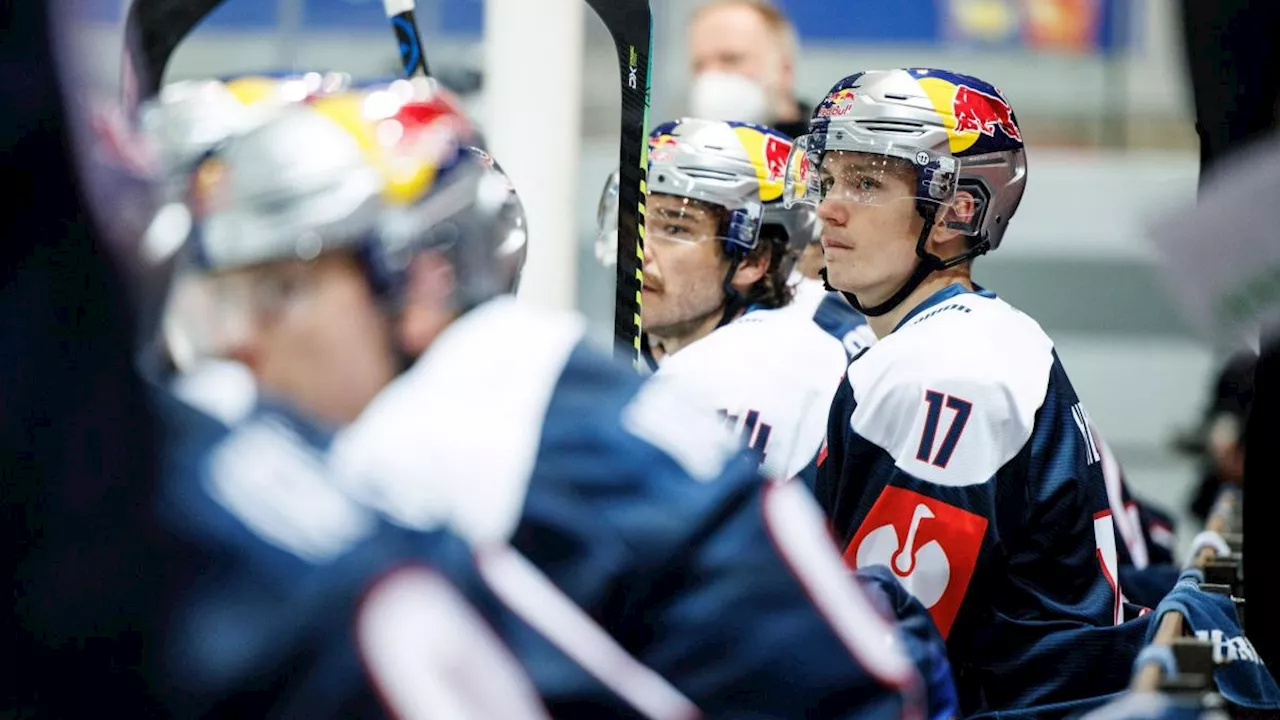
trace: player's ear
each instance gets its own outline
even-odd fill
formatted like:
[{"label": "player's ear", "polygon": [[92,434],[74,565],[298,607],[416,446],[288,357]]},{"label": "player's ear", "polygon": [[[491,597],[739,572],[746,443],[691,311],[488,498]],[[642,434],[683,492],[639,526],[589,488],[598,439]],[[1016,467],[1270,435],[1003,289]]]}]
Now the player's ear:
[{"label": "player's ear", "polygon": [[425,351],[439,334],[455,316],[455,299],[456,279],[453,267],[442,253],[429,251],[418,254],[410,263],[406,276],[402,311],[399,320],[400,339],[404,350],[411,355],[418,355]]},{"label": "player's ear", "polygon": [[752,286],[766,275],[769,268],[770,254],[767,250],[765,241],[761,239],[758,245],[741,260],[731,280],[731,286],[741,294],[745,294]]},{"label": "player's ear", "polygon": [[930,244],[936,247],[934,254],[944,258],[951,257],[964,251],[968,235],[960,229],[972,227],[979,209],[979,202],[968,190],[959,190],[950,204],[940,206],[935,218],[934,225],[930,238]]}]

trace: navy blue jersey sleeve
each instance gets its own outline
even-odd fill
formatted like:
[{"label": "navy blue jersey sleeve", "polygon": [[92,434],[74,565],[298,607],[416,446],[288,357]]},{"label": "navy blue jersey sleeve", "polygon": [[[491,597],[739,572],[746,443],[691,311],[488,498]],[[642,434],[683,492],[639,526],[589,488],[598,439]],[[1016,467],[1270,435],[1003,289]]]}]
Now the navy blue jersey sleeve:
[{"label": "navy blue jersey sleeve", "polygon": [[[404,717],[431,707],[447,695],[482,717],[641,717],[635,706],[600,679],[608,674],[580,662],[558,638],[567,634],[536,629],[492,590],[502,571],[482,572],[468,544],[444,528],[416,530],[387,523],[339,493],[320,470],[315,437],[298,433],[297,419],[265,411],[232,430],[169,397],[168,442],[164,459],[165,486],[158,509],[162,524],[199,552],[200,564],[175,585],[164,654],[168,672],[159,690],[172,714],[183,717],[265,717],[288,718]],[[484,679],[479,687],[456,682],[457,672]],[[556,630],[556,617],[539,627]]]},{"label": "navy blue jersey sleeve", "polygon": [[[716,715],[726,717],[865,717],[909,715],[902,702],[919,703],[917,680],[897,655],[898,650],[876,641],[894,634],[893,626],[876,616],[866,599],[846,597],[858,591],[839,573],[829,581],[805,564],[821,551],[836,559],[826,536],[818,538],[820,545],[801,538],[800,547],[788,547],[797,518],[778,516],[770,503],[811,502],[802,486],[772,486],[766,491],[740,484],[738,493],[723,499],[722,517],[704,527],[700,537],[672,562],[675,573],[665,573],[648,592],[638,630],[642,655]],[[834,593],[827,585],[843,582],[845,593]],[[779,493],[795,496],[789,501],[774,499]]]},{"label": "navy blue jersey sleeve", "polygon": [[855,576],[861,586],[887,617],[894,619],[905,641],[907,650],[928,689],[929,717],[936,720],[949,720],[960,716],[959,702],[949,659],[945,645],[925,607],[903,587],[897,577],[886,567],[877,565],[857,570]]},{"label": "navy blue jersey sleeve", "polygon": [[848,357],[852,358],[876,341],[875,335],[862,314],[855,309],[838,293],[828,291],[816,308],[812,319],[823,331],[840,341]]}]

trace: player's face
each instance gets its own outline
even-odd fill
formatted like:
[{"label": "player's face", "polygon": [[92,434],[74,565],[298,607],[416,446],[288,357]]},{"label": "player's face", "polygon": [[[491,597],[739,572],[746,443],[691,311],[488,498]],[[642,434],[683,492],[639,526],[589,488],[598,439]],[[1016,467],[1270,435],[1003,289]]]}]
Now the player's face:
[{"label": "player's face", "polygon": [[285,400],[327,422],[341,425],[354,420],[366,405],[396,374],[395,358],[392,352],[390,323],[378,307],[362,270],[352,257],[336,253],[311,261],[291,260],[228,273],[217,279],[224,291],[237,295],[242,312],[242,328],[229,353],[250,368],[264,393]]},{"label": "player's face", "polygon": [[642,300],[642,323],[646,331],[658,337],[677,337],[688,333],[712,315],[720,312],[724,302],[723,281],[729,266],[717,238],[721,215],[713,206],[669,195],[651,194],[646,201],[646,235]]},{"label": "player's face", "polygon": [[823,224],[822,241],[829,282],[835,288],[853,293],[862,304],[870,306],[886,301],[913,272],[917,262],[915,248],[924,220],[916,210],[914,174],[881,156],[832,150],[825,155],[819,170],[825,192],[817,210]]},{"label": "player's face", "polygon": [[689,29],[689,50],[694,74],[713,71],[743,75],[756,80],[771,94],[779,92],[779,71],[783,58],[777,39],[759,13],[747,6],[728,5],[709,9],[699,14]]}]

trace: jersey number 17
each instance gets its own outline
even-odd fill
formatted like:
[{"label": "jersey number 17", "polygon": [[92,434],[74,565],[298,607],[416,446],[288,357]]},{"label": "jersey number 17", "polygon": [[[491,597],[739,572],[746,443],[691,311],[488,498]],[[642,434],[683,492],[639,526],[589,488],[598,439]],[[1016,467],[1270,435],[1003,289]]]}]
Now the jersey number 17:
[{"label": "jersey number 17", "polygon": [[[915,459],[943,468],[947,467],[968,421],[973,407],[971,402],[951,395],[947,395],[928,389],[925,393],[927,413],[922,434]],[[944,408],[954,411],[940,443],[937,441]]]}]

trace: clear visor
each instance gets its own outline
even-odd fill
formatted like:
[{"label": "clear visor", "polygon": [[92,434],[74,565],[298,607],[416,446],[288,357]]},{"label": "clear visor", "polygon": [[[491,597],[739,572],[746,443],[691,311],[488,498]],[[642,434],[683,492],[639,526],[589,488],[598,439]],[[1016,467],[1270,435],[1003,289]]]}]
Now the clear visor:
[{"label": "clear visor", "polygon": [[803,136],[796,141],[788,161],[785,179],[784,203],[789,207],[802,203],[816,207],[823,202],[839,202],[876,206],[908,200],[928,202],[950,207],[956,199],[956,183],[959,172],[959,162],[951,157],[907,145],[864,139],[841,132],[839,137],[824,133]]},{"label": "clear visor", "polygon": [[691,245],[709,242],[730,243],[734,241],[724,233],[726,208],[706,201],[662,193],[651,193],[646,197],[645,212],[646,242],[662,245]]},{"label": "clear visor", "polygon": [[[644,222],[646,243],[661,245],[691,245],[714,241],[727,244],[743,244],[726,234],[726,208],[707,201],[663,193],[651,192],[646,197]],[[616,265],[619,194],[619,173],[615,170],[606,181],[598,204],[595,249],[596,259],[608,268]]]}]

